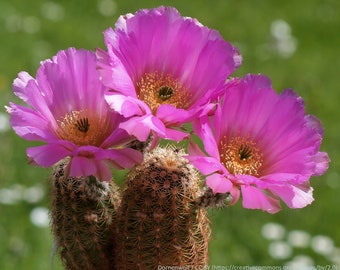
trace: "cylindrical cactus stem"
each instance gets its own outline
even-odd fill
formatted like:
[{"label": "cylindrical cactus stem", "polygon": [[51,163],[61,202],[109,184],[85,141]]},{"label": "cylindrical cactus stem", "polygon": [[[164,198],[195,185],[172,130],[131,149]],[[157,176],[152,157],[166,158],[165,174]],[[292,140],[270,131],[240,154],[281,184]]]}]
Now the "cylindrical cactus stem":
[{"label": "cylindrical cactus stem", "polygon": [[116,209],[120,202],[120,197],[118,189],[113,182],[109,183],[102,183],[92,176],[88,177],[69,177],[64,173],[68,162],[61,162],[55,168],[51,180],[51,194],[52,200],[51,211],[52,227],[58,251],[66,270],[110,270],[114,269],[112,265],[113,261],[112,254],[114,246],[113,227],[115,224]]},{"label": "cylindrical cactus stem", "polygon": [[115,264],[117,269],[124,270],[134,269],[139,270],[146,270],[159,269],[159,266],[184,266],[196,268],[208,265],[208,244],[210,237],[210,229],[206,209],[196,206],[201,187],[201,179],[196,171],[183,156],[184,152],[169,147],[165,148],[158,147],[146,154],[143,163],[134,168],[128,175],[122,197],[121,205],[118,211],[116,232],[117,244],[115,251]]}]

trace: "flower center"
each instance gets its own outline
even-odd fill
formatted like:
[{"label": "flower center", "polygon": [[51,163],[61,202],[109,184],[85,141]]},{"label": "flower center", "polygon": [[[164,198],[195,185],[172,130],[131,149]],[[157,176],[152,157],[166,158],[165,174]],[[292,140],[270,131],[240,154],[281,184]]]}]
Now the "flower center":
[{"label": "flower center", "polygon": [[177,108],[183,109],[187,109],[191,104],[191,96],[186,88],[182,86],[180,82],[169,75],[165,75],[155,72],[153,73],[146,73],[136,85],[138,98],[142,100],[149,106],[153,113],[155,113],[160,105],[165,104],[170,104]]},{"label": "flower center", "polygon": [[246,174],[255,176],[259,175],[259,170],[263,163],[263,155],[260,151],[255,142],[247,137],[234,137],[229,141],[226,140],[226,136],[221,140],[220,147],[220,156],[222,162],[230,173],[235,175],[238,174]]},{"label": "flower center", "polygon": [[72,111],[72,112],[63,117],[62,120],[58,121],[58,127],[57,134],[61,139],[70,141],[78,145],[87,145],[100,146],[109,134],[108,125],[95,114],[84,111]]}]

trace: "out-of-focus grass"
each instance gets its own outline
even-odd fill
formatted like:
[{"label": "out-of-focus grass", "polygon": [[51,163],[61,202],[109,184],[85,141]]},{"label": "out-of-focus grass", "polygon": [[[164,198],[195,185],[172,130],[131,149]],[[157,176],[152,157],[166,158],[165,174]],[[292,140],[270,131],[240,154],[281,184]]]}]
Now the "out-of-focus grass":
[{"label": "out-of-focus grass", "polygon": [[[287,243],[286,234],[292,230],[301,230],[307,232],[310,236],[323,235],[329,236],[335,247],[340,247],[339,212],[340,169],[338,152],[340,127],[338,122],[340,93],[339,88],[340,56],[339,52],[340,6],[338,0],[262,1],[245,0],[241,1],[222,0],[210,1],[183,1],[179,0],[167,1],[100,0],[94,1],[67,0],[53,2],[44,0],[26,1],[0,1],[0,102],[1,108],[10,101],[17,101],[11,91],[11,84],[19,71],[24,70],[34,75],[41,61],[54,55],[57,51],[71,46],[93,49],[97,47],[104,47],[102,31],[113,25],[119,14],[134,12],[140,8],[148,8],[160,5],[172,5],[179,9],[183,15],[194,17],[207,26],[219,30],[223,37],[239,47],[244,60],[236,75],[241,76],[247,73],[264,73],[272,79],[275,89],[281,91],[285,88],[293,88],[305,99],[307,112],[317,115],[321,120],[325,128],[325,137],[322,150],[328,152],[332,160],[331,166],[326,175],[311,180],[314,190],[315,203],[305,209],[293,210],[285,208],[282,212],[272,215],[258,211],[244,210],[240,204],[227,209],[210,211],[213,231],[210,251],[211,265],[283,265],[290,261],[297,255],[308,255],[314,265],[334,264],[329,255],[320,254],[312,249],[310,245],[303,248],[293,248],[292,254],[280,260],[269,254],[269,247],[273,240],[267,240],[261,232],[263,225],[269,222],[278,223],[285,227],[286,233],[280,241]],[[31,222],[30,215],[32,210],[39,206],[49,207],[48,190],[48,169],[36,168],[28,165],[25,155],[25,148],[32,146],[33,142],[26,142],[16,136],[13,131],[0,131],[0,269],[8,270],[17,269],[33,270],[62,269],[57,256],[51,261],[53,242],[49,227],[38,227]],[[41,200],[28,200],[21,197],[27,188],[41,185],[46,194]],[[290,29],[288,47],[280,48],[280,42],[273,37],[273,21],[284,32]],[[4,196],[12,196],[12,201],[5,200]],[[339,253],[338,249],[332,250]]]}]

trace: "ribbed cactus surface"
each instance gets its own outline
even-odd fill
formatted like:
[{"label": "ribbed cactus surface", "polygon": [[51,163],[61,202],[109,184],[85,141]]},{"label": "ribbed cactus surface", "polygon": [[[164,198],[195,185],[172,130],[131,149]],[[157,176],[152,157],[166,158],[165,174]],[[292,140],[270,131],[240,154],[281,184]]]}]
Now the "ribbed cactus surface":
[{"label": "ribbed cactus surface", "polygon": [[201,194],[200,178],[194,169],[183,156],[184,152],[169,148],[158,148],[146,154],[144,162],[133,169],[125,182],[121,204],[117,214],[117,226],[115,230],[117,246],[114,253],[116,269],[124,270],[131,269],[158,269],[158,266],[191,266],[195,268],[208,264],[208,243],[210,236],[209,224],[205,207],[198,207],[197,203]]},{"label": "ribbed cactus surface", "polygon": [[110,270],[114,269],[112,265],[113,259],[112,254],[114,246],[114,241],[113,228],[115,225],[115,209],[119,206],[120,198],[117,188],[112,181],[110,184],[100,182],[94,177],[67,177],[65,170],[68,161],[56,165],[51,180],[51,192],[52,202],[51,209],[52,229],[54,234],[58,252],[64,265],[66,270]]}]

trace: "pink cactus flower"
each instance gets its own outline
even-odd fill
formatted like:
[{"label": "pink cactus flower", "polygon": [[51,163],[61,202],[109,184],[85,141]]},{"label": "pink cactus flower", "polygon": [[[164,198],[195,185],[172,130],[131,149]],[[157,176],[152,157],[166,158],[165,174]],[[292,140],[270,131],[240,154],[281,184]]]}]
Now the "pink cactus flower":
[{"label": "pink cactus flower", "polygon": [[129,119],[120,126],[142,141],[146,140],[151,133],[156,137],[164,138],[179,141],[188,135],[182,125],[191,121],[200,114],[205,113],[211,108],[210,102],[218,96],[226,79],[241,63],[241,57],[237,49],[223,39],[218,32],[202,25],[195,19],[181,16],[175,8],[169,7],[159,7],[151,10],[143,9],[134,14],[128,14],[119,18],[114,29],[110,28],[106,30],[104,34],[107,51],[98,50],[97,54],[99,69],[103,83],[111,89],[107,93],[106,98],[111,107]]},{"label": "pink cactus flower", "polygon": [[261,209],[270,213],[274,213],[280,210],[280,198],[289,208],[301,208],[313,202],[312,190],[309,181],[310,177],[322,175],[328,168],[329,159],[327,153],[319,151],[323,136],[323,129],[319,120],[311,115],[306,115],[303,100],[290,89],[285,90],[279,95],[272,89],[271,82],[267,77],[259,75],[248,75],[244,78],[231,81],[217,108],[215,115],[211,117],[205,116],[196,121],[194,129],[202,140],[207,154],[203,153],[196,144],[191,144],[188,159],[206,176],[206,184],[216,193],[232,192],[234,204],[242,194],[243,207],[251,209]]},{"label": "pink cactus flower", "polygon": [[109,180],[112,175],[108,166],[109,164],[116,168],[131,167],[142,158],[140,153],[132,149],[121,147],[131,140],[131,136],[118,127],[123,117],[119,114],[110,109],[104,98],[105,87],[101,83],[96,67],[96,58],[94,52],[70,48],[65,51],[61,51],[51,59],[42,62],[37,72],[37,79],[33,78],[26,72],[20,72],[13,85],[14,93],[29,106],[23,106],[12,103],[6,108],[11,117],[11,124],[15,132],[21,137],[25,139],[45,142],[46,144],[27,149],[27,154],[31,163],[46,167],[51,166],[63,158],[70,157],[69,170],[70,176],[86,176],[93,175],[104,181]]}]

